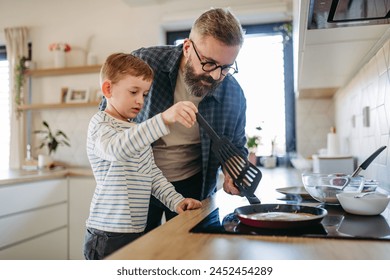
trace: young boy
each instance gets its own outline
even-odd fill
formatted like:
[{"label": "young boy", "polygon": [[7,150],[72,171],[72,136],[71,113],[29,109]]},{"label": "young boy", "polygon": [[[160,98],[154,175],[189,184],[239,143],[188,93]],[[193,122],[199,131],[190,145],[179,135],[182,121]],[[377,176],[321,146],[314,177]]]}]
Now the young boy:
[{"label": "young boy", "polygon": [[92,200],[90,208],[90,214],[86,222],[87,228],[84,247],[84,255],[86,259],[102,259],[118,249],[142,235],[146,225],[150,198],[151,194],[162,202],[172,211],[179,213],[189,209],[195,209],[201,207],[201,202],[195,199],[185,198],[175,190],[155,164],[151,147],[151,143],[170,132],[169,125],[177,122],[188,128],[195,124],[197,108],[193,103],[185,101],[177,103],[165,111],[139,124],[132,122],[142,108],[153,79],[153,71],[144,61],[130,54],[117,53],[109,56],[102,67],[100,75],[101,89],[107,101],[106,109],[95,114],[89,123],[87,142],[87,152],[97,185]]}]

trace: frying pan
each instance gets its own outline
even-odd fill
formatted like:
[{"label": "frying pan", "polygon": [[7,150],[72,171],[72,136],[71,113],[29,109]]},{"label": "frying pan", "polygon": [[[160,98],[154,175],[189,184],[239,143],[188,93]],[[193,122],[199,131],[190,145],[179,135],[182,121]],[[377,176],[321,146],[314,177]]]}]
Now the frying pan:
[{"label": "frying pan", "polygon": [[[294,228],[314,225],[320,222],[327,214],[327,210],[322,208],[299,205],[285,204],[258,204],[254,205],[249,205],[236,208],[234,212],[242,223],[246,225],[259,228],[278,229]],[[253,215],[269,213],[273,214],[276,212],[280,214],[283,213],[283,217],[279,217],[276,219],[266,218],[268,219],[261,219]],[[299,216],[294,214],[300,214]],[[302,214],[306,216],[300,216]],[[310,214],[308,216],[304,214]]]},{"label": "frying pan", "polygon": [[199,125],[203,127],[209,135],[212,141],[212,150],[215,154],[223,167],[231,177],[242,195],[246,196],[250,204],[258,204],[261,202],[254,193],[262,177],[262,173],[258,168],[248,161],[246,157],[225,137],[220,138],[218,135],[202,116],[197,112],[196,117]]}]

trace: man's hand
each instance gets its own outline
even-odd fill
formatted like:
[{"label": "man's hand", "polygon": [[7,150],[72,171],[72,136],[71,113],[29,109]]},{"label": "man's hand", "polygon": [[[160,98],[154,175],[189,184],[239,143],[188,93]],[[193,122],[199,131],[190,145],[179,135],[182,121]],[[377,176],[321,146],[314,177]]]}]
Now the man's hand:
[{"label": "man's hand", "polygon": [[223,170],[224,175],[224,179],[223,188],[226,193],[233,195],[240,195],[240,192],[238,188],[234,185],[233,180],[229,174]]}]

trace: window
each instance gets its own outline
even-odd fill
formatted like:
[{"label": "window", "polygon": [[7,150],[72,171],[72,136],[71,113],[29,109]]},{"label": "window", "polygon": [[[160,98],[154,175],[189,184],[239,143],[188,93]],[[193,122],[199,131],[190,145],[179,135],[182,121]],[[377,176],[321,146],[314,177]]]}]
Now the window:
[{"label": "window", "polygon": [[[293,60],[291,36],[286,32],[285,27],[290,23],[274,23],[276,24],[253,25],[243,26],[246,34],[244,44],[237,58],[237,63],[240,72],[234,75],[244,90],[247,100],[247,122],[246,131],[249,136],[258,135],[262,138],[258,151],[258,156],[267,156],[271,154],[272,150],[272,141],[276,142],[274,153],[279,156],[285,156],[296,150],[295,125],[295,100],[293,86]],[[177,32],[167,32],[167,44],[178,44],[189,35],[189,31],[179,31]],[[255,128],[261,127],[260,131]]]},{"label": "window", "polygon": [[[236,78],[243,89],[247,100],[247,120],[246,131],[249,136],[257,135],[261,137],[261,143],[258,147],[257,152],[257,156],[268,156],[272,154],[285,154],[285,105],[284,90],[283,45],[283,36],[279,34],[271,35],[254,34],[245,38],[245,42],[237,58],[239,66],[240,72],[236,74]],[[272,150],[272,143],[275,142],[275,151]],[[256,129],[260,126],[261,130]],[[254,60],[257,66],[254,66]]]},{"label": "window", "polygon": [[9,168],[9,163],[10,141],[10,109],[9,82],[9,75],[8,62],[6,59],[5,50],[5,46],[0,46],[0,120],[1,118],[0,127],[0,131],[2,132],[2,136],[0,138],[0,170],[7,169]]}]

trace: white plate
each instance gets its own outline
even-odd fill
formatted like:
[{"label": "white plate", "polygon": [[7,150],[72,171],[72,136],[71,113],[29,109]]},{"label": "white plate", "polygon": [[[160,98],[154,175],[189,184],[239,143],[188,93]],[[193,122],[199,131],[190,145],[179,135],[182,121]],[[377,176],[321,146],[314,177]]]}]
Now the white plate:
[{"label": "white plate", "polygon": [[304,186],[292,186],[294,187],[291,187],[279,188],[275,190],[286,195],[298,195],[305,199],[312,199],[312,198],[309,193],[305,190]]}]

